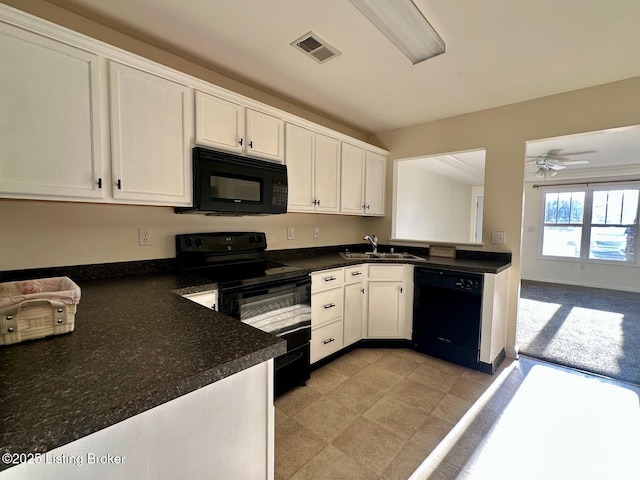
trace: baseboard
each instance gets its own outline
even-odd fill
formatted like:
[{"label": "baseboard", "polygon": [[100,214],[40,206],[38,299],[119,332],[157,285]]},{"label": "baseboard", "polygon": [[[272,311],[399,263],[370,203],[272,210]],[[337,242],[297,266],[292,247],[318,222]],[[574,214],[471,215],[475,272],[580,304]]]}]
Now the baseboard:
[{"label": "baseboard", "polygon": [[311,371],[314,371],[328,364],[346,354],[358,348],[403,348],[414,349],[410,341],[405,339],[362,339],[316,362],[311,365]]},{"label": "baseboard", "polygon": [[505,350],[506,349],[502,349],[492,363],[478,362],[478,370],[484,373],[493,375],[497,370],[500,366],[506,357]]}]

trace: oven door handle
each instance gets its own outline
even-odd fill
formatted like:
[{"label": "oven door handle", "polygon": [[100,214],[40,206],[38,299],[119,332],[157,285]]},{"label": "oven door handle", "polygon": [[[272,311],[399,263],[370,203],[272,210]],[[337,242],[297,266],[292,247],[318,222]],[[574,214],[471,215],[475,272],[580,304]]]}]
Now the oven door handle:
[{"label": "oven door handle", "polygon": [[282,291],[294,289],[303,286],[310,285],[310,277],[306,277],[301,279],[288,281],[289,282],[264,283],[248,286],[237,287],[219,290],[219,292],[226,293],[241,293],[243,298],[269,293],[274,293]]},{"label": "oven door handle", "polygon": [[299,360],[304,354],[303,352],[299,351],[298,351],[289,356],[291,357],[289,358],[285,358],[283,363],[277,365],[277,369],[280,369],[285,367]]}]

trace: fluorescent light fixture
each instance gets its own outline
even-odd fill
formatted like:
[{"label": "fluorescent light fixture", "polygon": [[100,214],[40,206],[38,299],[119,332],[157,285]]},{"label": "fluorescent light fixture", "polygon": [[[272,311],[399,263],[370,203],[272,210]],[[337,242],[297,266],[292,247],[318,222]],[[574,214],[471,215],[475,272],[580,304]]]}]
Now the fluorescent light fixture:
[{"label": "fluorescent light fixture", "polygon": [[399,49],[409,58],[414,65],[427,59],[445,53],[445,45],[442,39],[429,23],[414,3],[410,0],[349,0],[353,5],[370,21]]}]

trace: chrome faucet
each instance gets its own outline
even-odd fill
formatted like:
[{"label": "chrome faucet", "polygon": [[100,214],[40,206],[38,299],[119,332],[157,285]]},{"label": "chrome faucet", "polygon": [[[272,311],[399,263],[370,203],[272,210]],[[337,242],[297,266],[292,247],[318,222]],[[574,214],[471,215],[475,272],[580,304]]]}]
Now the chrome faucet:
[{"label": "chrome faucet", "polygon": [[369,236],[371,235],[365,235],[362,239],[367,241],[371,244],[373,251],[374,254],[377,254],[377,243],[378,239],[375,235]]}]

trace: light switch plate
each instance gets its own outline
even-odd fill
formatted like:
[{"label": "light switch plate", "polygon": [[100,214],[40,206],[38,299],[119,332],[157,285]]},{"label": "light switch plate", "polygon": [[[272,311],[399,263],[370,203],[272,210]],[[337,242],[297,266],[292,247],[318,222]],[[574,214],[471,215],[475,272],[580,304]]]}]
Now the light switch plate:
[{"label": "light switch plate", "polygon": [[320,237],[320,227],[314,227],[313,238],[315,239],[319,239]]},{"label": "light switch plate", "polygon": [[287,230],[287,239],[289,240],[293,240],[294,238],[294,227],[288,227]]}]

